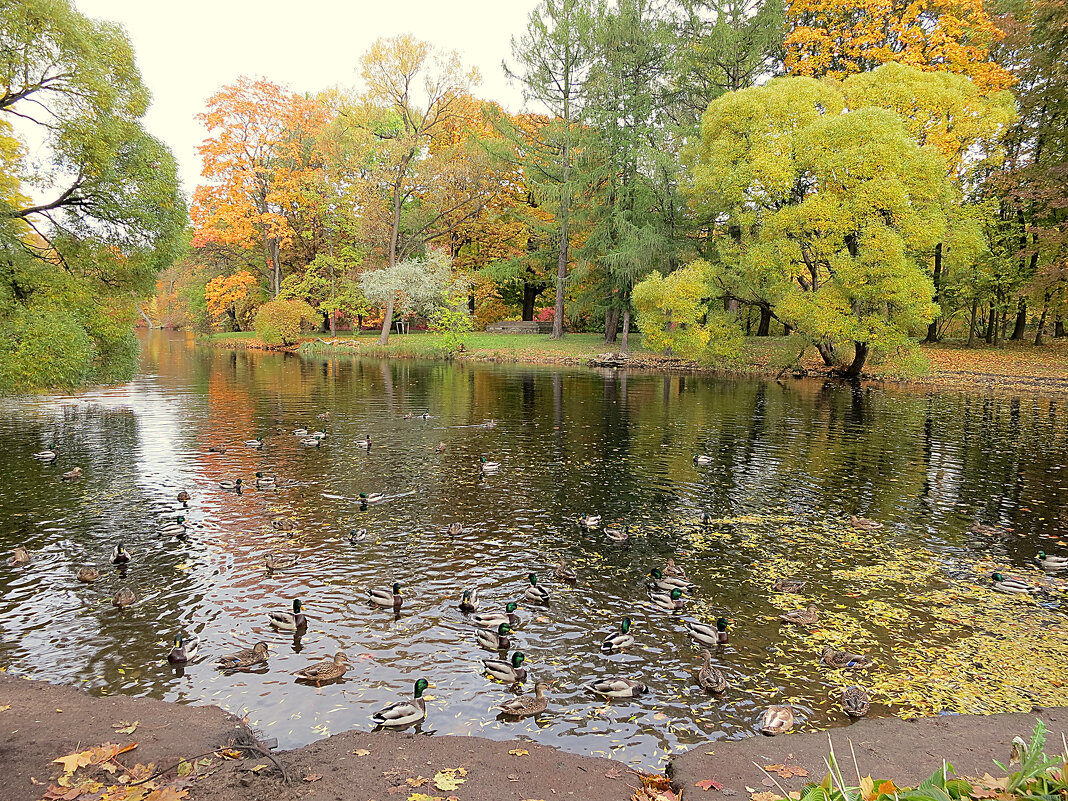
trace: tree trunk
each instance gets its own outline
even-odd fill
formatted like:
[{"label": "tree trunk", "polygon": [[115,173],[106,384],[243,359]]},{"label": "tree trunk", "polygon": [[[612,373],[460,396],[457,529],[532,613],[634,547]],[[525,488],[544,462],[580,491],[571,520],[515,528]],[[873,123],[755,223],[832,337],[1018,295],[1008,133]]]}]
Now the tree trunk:
[{"label": "tree trunk", "polygon": [[974,347],[974,343],[976,330],[976,321],[978,309],[978,299],[973,299],[971,310],[969,329],[969,336],[967,344],[969,348]]},{"label": "tree trunk", "polygon": [[[933,282],[934,288],[933,302],[940,305],[940,290],[942,271],[942,243],[940,242],[935,246],[934,257]],[[938,324],[940,317],[940,313],[929,325],[927,335],[923,342],[933,343],[938,341]]]},{"label": "tree trunk", "polygon": [[865,342],[855,342],[855,354],[853,360],[843,373],[843,375],[853,378],[861,376],[860,375],[869,352],[869,345]]},{"label": "tree trunk", "polygon": [[270,238],[268,241],[268,251],[272,269],[272,291],[273,297],[277,297],[280,291],[281,277],[281,272],[279,250],[279,242],[277,238]]},{"label": "tree trunk", "polygon": [[1037,328],[1034,343],[1037,347],[1043,344],[1043,331],[1048,311],[1049,296],[1046,296],[1040,317],[1037,324]]},{"label": "tree trunk", "polygon": [[395,297],[391,295],[388,301],[384,316],[382,330],[378,342],[379,346],[388,344],[389,335],[393,320],[394,304]]},{"label": "tree trunk", "polygon": [[1011,340],[1020,341],[1024,339],[1027,321],[1027,307],[1026,300],[1021,297],[1018,301],[1018,308],[1015,322],[1011,338]]},{"label": "tree trunk", "polygon": [[538,293],[537,286],[528,281],[524,281],[523,289],[522,310],[522,321],[533,321],[535,300]]},{"label": "tree trunk", "polygon": [[991,303],[989,307],[989,314],[987,322],[987,329],[985,335],[985,340],[987,344],[992,344],[994,340],[996,325],[996,315],[993,303]]},{"label": "tree trunk", "polygon": [[615,307],[608,307],[605,312],[605,344],[611,344],[616,342],[620,315],[620,310]]},{"label": "tree trunk", "polygon": [[756,336],[761,337],[765,337],[769,336],[771,319],[771,308],[766,306],[760,306],[760,320]]},{"label": "tree trunk", "polygon": [[1064,322],[1063,320],[1056,320],[1054,324],[1054,337],[1062,337],[1066,336],[1066,332]]},{"label": "tree trunk", "polygon": [[832,367],[836,365],[834,345],[830,343],[822,342],[817,342],[815,344],[826,366]]},{"label": "tree trunk", "polygon": [[[560,203],[560,235],[557,266],[555,309],[551,339],[559,339],[563,337],[564,305],[569,247],[569,201],[570,155],[569,141],[570,129],[568,129],[563,148],[562,159],[563,164]],[[570,106],[569,99],[565,98],[564,125],[570,126]]]},{"label": "tree trunk", "polygon": [[631,320],[631,312],[628,304],[628,306],[623,309],[623,319],[622,336],[620,346],[621,352],[625,353],[629,352],[629,336]]}]

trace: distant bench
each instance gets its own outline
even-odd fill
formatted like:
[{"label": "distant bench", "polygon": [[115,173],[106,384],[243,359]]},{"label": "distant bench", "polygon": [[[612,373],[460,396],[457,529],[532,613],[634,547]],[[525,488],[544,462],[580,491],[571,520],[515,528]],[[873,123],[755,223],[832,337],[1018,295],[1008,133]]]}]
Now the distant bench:
[{"label": "distant bench", "polygon": [[553,322],[521,321],[503,321],[488,325],[485,329],[487,333],[508,334],[551,334],[553,325]]}]

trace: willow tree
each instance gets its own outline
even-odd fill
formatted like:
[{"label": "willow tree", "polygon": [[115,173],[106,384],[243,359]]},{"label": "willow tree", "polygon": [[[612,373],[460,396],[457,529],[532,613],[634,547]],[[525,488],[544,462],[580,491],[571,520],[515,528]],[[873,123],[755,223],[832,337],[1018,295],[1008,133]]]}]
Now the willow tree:
[{"label": "willow tree", "polygon": [[927,324],[936,313],[923,256],[943,238],[954,193],[943,158],[933,146],[920,146],[899,114],[847,98],[840,85],[807,78],[779,78],[761,87],[728,94],[711,103],[704,117],[693,168],[694,203],[724,222],[715,236],[725,269],[721,284],[726,292],[761,294],[779,320],[811,339],[827,363],[838,365],[837,347],[844,341],[853,342],[853,359],[839,369],[847,376],[859,375],[871,351],[887,352],[910,348],[912,334]]}]

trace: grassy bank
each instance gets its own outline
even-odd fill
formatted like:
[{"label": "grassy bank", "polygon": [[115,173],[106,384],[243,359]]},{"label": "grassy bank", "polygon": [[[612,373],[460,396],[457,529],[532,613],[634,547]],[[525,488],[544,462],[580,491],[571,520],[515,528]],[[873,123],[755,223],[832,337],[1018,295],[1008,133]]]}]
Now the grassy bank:
[{"label": "grassy bank", "polygon": [[[892,361],[870,366],[865,375],[869,379],[925,385],[994,388],[1017,390],[1068,392],[1068,338],[1051,339],[1044,347],[1014,342],[998,348],[984,346],[969,349],[959,342],[920,346],[920,371],[913,359],[908,365]],[[619,347],[606,345],[600,334],[570,334],[560,340],[550,340],[546,335],[472,334],[460,359],[486,362],[585,365],[593,358]],[[355,356],[382,358],[445,359],[442,336],[426,333],[392,336],[386,346],[377,345],[377,334],[332,336],[316,335],[306,338],[295,350],[304,355]],[[748,338],[738,362],[709,372],[743,375],[776,375],[792,372],[818,376],[829,373],[814,347],[809,346],[799,337]],[[634,337],[630,354],[639,368],[683,370],[704,369],[694,363],[664,359],[640,346],[640,337]],[[262,346],[252,332],[210,335],[206,342],[221,347],[253,348]],[[924,361],[930,366],[922,371]]]}]

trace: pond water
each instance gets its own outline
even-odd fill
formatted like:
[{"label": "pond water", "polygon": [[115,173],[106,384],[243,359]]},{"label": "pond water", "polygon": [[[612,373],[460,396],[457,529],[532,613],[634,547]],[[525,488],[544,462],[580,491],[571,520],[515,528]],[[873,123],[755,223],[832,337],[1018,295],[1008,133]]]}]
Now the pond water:
[{"label": "pond water", "polygon": [[[835,698],[843,683],[872,684],[873,714],[971,710],[971,693],[939,700],[897,678],[915,673],[913,645],[953,650],[959,638],[1004,635],[973,620],[938,613],[955,601],[990,605],[989,616],[1044,628],[1063,641],[1063,582],[1043,577],[1031,562],[1038,549],[1068,554],[1068,408],[1059,399],[863,388],[830,383],[729,380],[508,366],[308,358],[198,347],[182,334],[146,334],[140,373],[130,384],[70,397],[0,399],[0,548],[28,547],[34,558],[27,567],[0,566],[0,669],[93,691],[221,704],[289,748],[350,728],[371,729],[370,713],[404,695],[421,675],[431,681],[424,732],[523,738],[650,767],[696,743],[750,735],[768,703],[792,702],[802,729],[849,724]],[[462,588],[477,587],[484,612],[519,597],[532,570],[552,594],[546,607],[522,602],[517,640],[533,677],[553,682],[549,712],[518,723],[502,719],[490,708],[513,694],[483,676],[473,626],[457,608]],[[728,616],[732,641],[713,656],[731,683],[722,699],[705,695],[693,681],[700,654],[685,634],[686,619],[712,620]],[[670,557],[697,583],[681,616],[658,612],[649,604],[644,586],[649,569]],[[868,677],[850,678],[818,666],[820,650],[827,643],[868,651],[879,661]],[[271,646],[268,670],[227,676],[211,668],[211,657],[263,640]],[[318,688],[294,683],[292,672],[342,648],[353,664],[343,681]],[[989,593],[992,566],[1048,584],[1049,595],[1035,604]],[[643,698],[605,702],[583,689],[583,682],[607,674],[647,682]],[[286,607],[301,597],[312,625],[302,637],[271,631],[265,613]],[[573,523],[587,513],[628,524],[632,540],[622,547]],[[607,657],[598,646],[625,613],[634,620],[638,648]],[[200,656],[184,669],[167,664],[168,640],[178,631],[200,635]],[[406,601],[399,616],[367,605],[365,589],[401,582]],[[826,611],[825,625],[809,630],[780,625],[778,614],[811,603]],[[1058,702],[1057,689],[1006,678],[1002,693],[1039,702]],[[267,573],[263,556],[276,549],[300,553],[295,569]],[[159,535],[160,525],[180,513],[191,523],[188,540]],[[807,578],[803,595],[773,593],[771,583],[783,575]],[[304,448],[291,431],[324,427],[330,435],[320,448]],[[580,574],[574,587],[553,579],[553,566],[562,555]],[[131,609],[113,609],[111,596],[126,585],[139,597]],[[127,568],[112,567],[109,554],[120,540],[134,556]],[[850,514],[883,521],[880,531],[858,531],[849,525]],[[87,586],[74,576],[84,564],[100,567],[102,578]],[[60,458],[46,466],[30,456],[54,441]],[[387,502],[360,509],[359,492],[386,492]],[[252,484],[256,470],[284,483],[262,492]],[[241,495],[220,489],[218,481],[241,478],[249,485]],[[481,456],[503,463],[498,474],[482,475]],[[295,532],[274,531],[275,517],[294,518]],[[347,532],[365,526],[371,538],[352,546]],[[995,533],[972,533],[975,521],[1002,527]],[[82,479],[65,483],[59,476],[80,465]],[[445,535],[454,520],[464,524],[462,537]],[[193,495],[186,509],[175,501],[180,489]],[[712,456],[712,465],[694,466],[696,452]],[[370,452],[353,444],[370,434]],[[263,437],[262,451],[241,443]],[[701,511],[717,522],[698,525]]]}]

